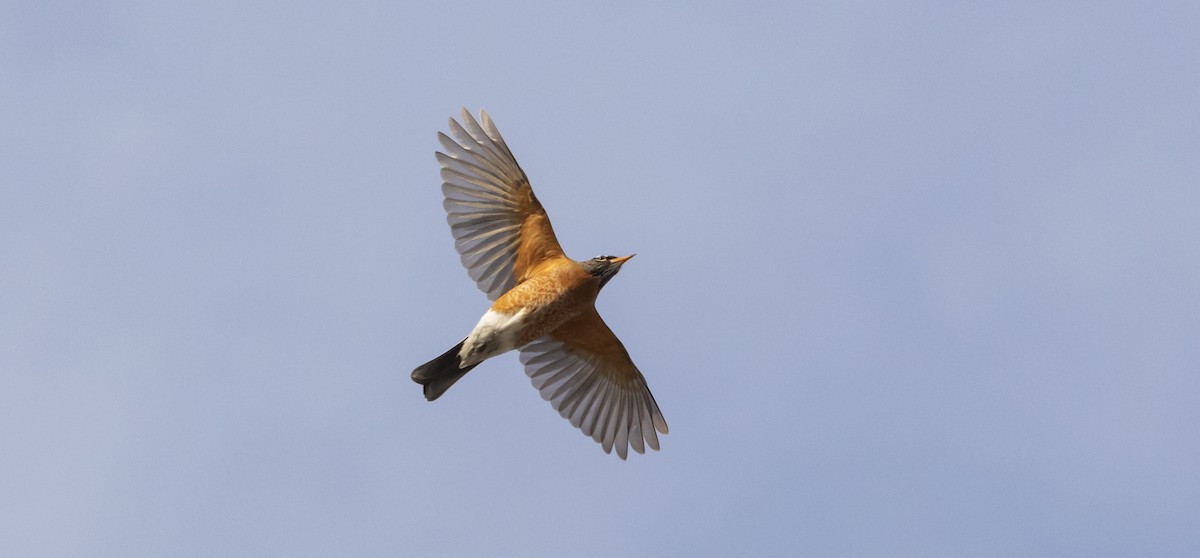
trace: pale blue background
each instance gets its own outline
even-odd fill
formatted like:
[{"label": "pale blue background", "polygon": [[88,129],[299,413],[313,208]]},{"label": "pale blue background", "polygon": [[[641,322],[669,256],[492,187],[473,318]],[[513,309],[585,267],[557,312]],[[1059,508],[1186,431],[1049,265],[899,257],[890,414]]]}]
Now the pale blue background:
[{"label": "pale blue background", "polygon": [[[329,3],[4,2],[0,18],[0,556],[1199,556],[1200,536],[1200,10],[1196,2],[652,4]],[[599,309],[642,367],[672,428],[661,452],[620,462],[570,427],[531,388],[513,354],[480,367],[435,404],[426,404],[408,372],[465,335],[487,304],[460,267],[441,208],[435,134],[461,106],[488,108],[531,178],[570,256],[639,253],[602,295]]]}]

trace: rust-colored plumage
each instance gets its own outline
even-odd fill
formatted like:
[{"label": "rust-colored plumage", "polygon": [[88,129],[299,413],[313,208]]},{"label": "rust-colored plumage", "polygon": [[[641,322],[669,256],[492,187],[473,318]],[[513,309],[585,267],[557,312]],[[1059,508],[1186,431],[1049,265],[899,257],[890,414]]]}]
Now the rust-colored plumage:
[{"label": "rust-colored plumage", "polygon": [[659,450],[658,433],[667,434],[667,425],[643,378],[622,344],[597,313],[594,304],[599,291],[630,257],[601,256],[581,263],[566,257],[557,240],[549,219],[512,154],[486,112],[481,112],[481,125],[464,108],[461,124],[450,119],[452,137],[439,133],[439,140],[447,152],[435,154],[442,168],[444,203],[457,249],[470,276],[494,302],[467,338],[444,354],[414,370],[412,378],[423,385],[426,398],[432,401],[483,360],[518,348],[527,373],[540,393],[561,415],[604,447],[625,459],[629,447],[642,454],[646,446]]}]

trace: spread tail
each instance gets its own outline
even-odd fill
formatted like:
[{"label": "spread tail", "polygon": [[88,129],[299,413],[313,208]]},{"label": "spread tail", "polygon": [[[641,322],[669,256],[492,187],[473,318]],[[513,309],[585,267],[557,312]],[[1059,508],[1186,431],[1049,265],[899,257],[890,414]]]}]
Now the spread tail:
[{"label": "spread tail", "polygon": [[462,369],[459,355],[465,339],[440,356],[416,368],[411,375],[413,381],[423,385],[425,398],[429,401],[435,400],[439,397],[457,381],[479,363],[463,368]]}]

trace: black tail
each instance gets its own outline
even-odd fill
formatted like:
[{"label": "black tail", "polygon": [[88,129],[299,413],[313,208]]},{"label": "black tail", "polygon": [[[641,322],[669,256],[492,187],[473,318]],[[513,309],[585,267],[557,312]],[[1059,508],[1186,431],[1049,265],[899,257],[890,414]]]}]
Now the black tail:
[{"label": "black tail", "polygon": [[457,381],[475,367],[478,363],[462,368],[459,355],[465,339],[440,356],[416,368],[411,375],[413,381],[423,385],[425,398],[429,401],[435,400],[439,397]]}]

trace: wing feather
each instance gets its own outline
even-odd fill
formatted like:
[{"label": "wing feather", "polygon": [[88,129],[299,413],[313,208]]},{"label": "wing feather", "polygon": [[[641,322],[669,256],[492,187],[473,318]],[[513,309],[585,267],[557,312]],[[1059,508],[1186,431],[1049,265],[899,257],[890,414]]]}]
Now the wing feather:
[{"label": "wing feather", "polygon": [[609,454],[614,448],[621,459],[626,459],[630,447],[637,453],[644,453],[646,448],[659,450],[658,433],[667,434],[667,425],[641,373],[632,362],[623,346],[595,311],[592,309],[568,322],[550,335],[534,341],[521,349],[521,360],[535,388],[570,423],[598,443]]},{"label": "wing feather", "polygon": [[441,168],[443,203],[460,258],[469,275],[491,300],[495,300],[525,278],[526,273],[548,258],[565,257],[543,208],[531,189],[528,179],[487,113],[481,111],[482,126],[463,108],[461,124],[452,118],[449,123],[450,135],[439,133],[438,139],[445,152],[435,153]]}]

